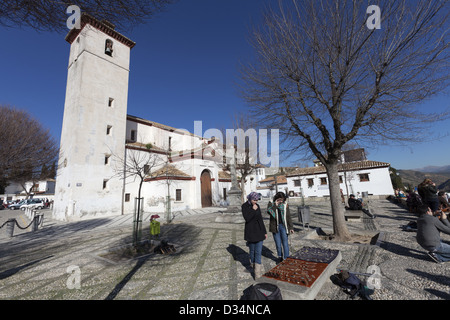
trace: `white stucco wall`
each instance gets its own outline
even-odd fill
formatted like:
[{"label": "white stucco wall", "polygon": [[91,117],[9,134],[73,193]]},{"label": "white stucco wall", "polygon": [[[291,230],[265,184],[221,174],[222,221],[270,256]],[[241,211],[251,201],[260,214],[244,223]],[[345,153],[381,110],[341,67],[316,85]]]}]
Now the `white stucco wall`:
[{"label": "white stucco wall", "polygon": [[[61,148],[55,194],[54,218],[64,220],[76,220],[91,216],[114,215],[121,214],[122,192],[123,182],[118,178],[113,178],[115,173],[111,164],[105,165],[105,156],[109,154],[116,154],[123,157],[126,125],[130,48],[116,40],[112,39],[114,51],[112,57],[105,54],[105,41],[112,38],[90,26],[86,25],[71,45],[68,72],[63,122],[60,147]],[[103,181],[107,179],[107,187],[103,187]],[[113,103],[109,107],[109,99],[113,98]],[[108,135],[107,126],[111,127]]]},{"label": "white stucco wall", "polygon": [[[347,178],[345,179],[343,171],[339,173],[343,181],[340,186],[345,196],[347,193],[346,182],[347,180],[348,192],[350,194],[357,194],[357,192],[367,192],[371,195],[389,195],[394,193],[389,174],[389,167],[382,167],[349,171],[345,173]],[[301,187],[303,190],[305,197],[318,197],[329,196],[329,192],[328,179],[326,173],[321,174],[287,177],[288,185],[288,190],[296,193],[300,193],[300,187],[294,185],[294,180],[301,180]],[[369,174],[369,181],[360,181],[359,174]],[[313,179],[315,184],[311,187],[308,187],[308,179]],[[327,178],[327,185],[321,185],[321,178]]]}]

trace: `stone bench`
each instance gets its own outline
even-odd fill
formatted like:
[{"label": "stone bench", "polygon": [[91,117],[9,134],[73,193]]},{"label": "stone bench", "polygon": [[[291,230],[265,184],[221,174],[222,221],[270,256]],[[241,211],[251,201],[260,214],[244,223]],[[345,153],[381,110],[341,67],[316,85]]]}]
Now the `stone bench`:
[{"label": "stone bench", "polygon": [[345,220],[349,222],[360,222],[362,219],[364,215],[364,212],[361,210],[345,210],[344,216],[345,214]]}]

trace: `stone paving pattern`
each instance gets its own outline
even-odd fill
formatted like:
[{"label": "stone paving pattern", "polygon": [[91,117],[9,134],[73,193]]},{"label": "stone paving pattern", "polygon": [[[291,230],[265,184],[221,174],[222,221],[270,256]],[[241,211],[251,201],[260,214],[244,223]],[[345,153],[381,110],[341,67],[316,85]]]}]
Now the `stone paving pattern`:
[{"label": "stone paving pattern", "polygon": [[[214,223],[219,207],[176,213],[173,223],[161,225],[161,238],[177,245],[180,250],[170,255],[148,255],[138,259],[116,262],[100,257],[102,253],[131,242],[132,215],[96,219],[70,223],[51,220],[51,212],[46,212],[43,228],[36,232],[23,231],[12,238],[5,238],[5,229],[0,229],[0,299],[66,299],[98,300],[103,299],[164,300],[236,300],[244,298],[246,289],[256,283],[249,271],[248,249],[243,238],[243,224]],[[304,228],[294,216],[295,235],[290,236],[291,253],[305,246],[341,250],[342,258],[339,268],[357,272],[366,272],[368,266],[375,265],[381,269],[381,288],[375,290],[371,297],[375,300],[411,300],[450,299],[450,263],[437,264],[431,261],[415,240],[415,232],[404,232],[401,227],[417,218],[402,208],[386,200],[371,200],[371,210],[378,216],[375,220],[365,219],[361,222],[348,223],[350,230],[375,230],[385,232],[381,246],[338,243],[330,241],[301,239],[314,227],[333,228],[329,202],[311,204],[311,220],[310,229]],[[350,297],[328,280],[315,300],[346,300]],[[266,272],[276,265],[276,253],[273,236],[269,234],[263,248],[263,266]],[[80,271],[81,289],[69,289],[67,282],[70,276],[66,269],[71,266],[78,266]],[[149,213],[144,218],[144,235],[148,234]],[[442,235],[443,240],[450,241],[450,236]]]}]

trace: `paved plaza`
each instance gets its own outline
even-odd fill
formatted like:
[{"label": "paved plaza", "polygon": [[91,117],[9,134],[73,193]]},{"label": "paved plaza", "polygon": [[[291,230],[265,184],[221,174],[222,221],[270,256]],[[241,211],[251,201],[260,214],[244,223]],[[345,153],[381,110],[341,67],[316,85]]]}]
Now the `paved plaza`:
[{"label": "paved plaza", "polygon": [[[207,208],[176,213],[171,224],[161,223],[161,237],[176,245],[177,252],[169,255],[153,254],[134,259],[117,262],[104,257],[105,253],[130,243],[132,239],[132,215],[102,218],[70,223],[52,220],[50,211],[44,211],[44,222],[39,231],[20,230],[11,238],[6,237],[4,228],[0,229],[0,299],[87,300],[121,299],[142,300],[237,300],[245,298],[248,290],[255,282],[249,270],[248,248],[243,238],[243,224],[216,223],[215,219],[223,208]],[[378,245],[349,244],[323,240],[303,239],[313,228],[332,228],[332,220],[329,202],[311,202],[311,222],[309,228],[304,228],[294,216],[295,234],[290,236],[291,253],[305,246],[340,250],[342,259],[338,267],[354,272],[365,273],[370,265],[378,267],[381,273],[380,287],[370,296],[375,300],[429,300],[450,298],[450,263],[439,264],[432,262],[415,240],[415,232],[406,232],[401,228],[417,217],[387,200],[371,200],[370,205],[377,218],[348,223],[351,231],[376,231],[383,232]],[[315,300],[348,300],[349,296],[328,280],[317,295]],[[263,266],[266,272],[276,265],[276,249],[270,233],[263,246]],[[149,213],[144,218],[143,236],[148,237]],[[24,226],[26,219],[21,212],[16,212],[20,224]],[[0,211],[0,226],[4,221],[4,211]],[[449,241],[450,237],[442,235],[443,240]]]}]

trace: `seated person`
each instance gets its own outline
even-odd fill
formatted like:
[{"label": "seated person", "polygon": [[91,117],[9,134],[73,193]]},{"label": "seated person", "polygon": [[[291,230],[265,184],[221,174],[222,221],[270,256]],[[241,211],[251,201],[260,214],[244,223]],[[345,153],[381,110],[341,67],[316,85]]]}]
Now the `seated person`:
[{"label": "seated person", "polygon": [[355,195],[351,194],[348,200],[349,209],[352,210],[361,210],[363,209],[361,201],[355,198]]},{"label": "seated person", "polygon": [[439,205],[441,209],[442,210],[446,212],[450,211],[450,205],[448,201],[444,191],[440,191],[438,194]]},{"label": "seated person", "polygon": [[447,244],[441,241],[440,231],[450,235],[450,224],[445,213],[437,211],[436,214],[432,212],[428,205],[421,205],[418,209],[419,217],[417,221],[417,234],[416,238],[419,245],[423,248],[428,251],[428,256],[434,261],[438,263],[448,261],[450,261],[450,245]]},{"label": "seated person", "polygon": [[361,201],[355,198],[356,197],[352,194],[351,194],[348,201],[349,206],[348,209],[351,210],[361,210],[370,217],[373,218],[375,218],[375,216],[366,209],[363,209],[363,205]]}]

